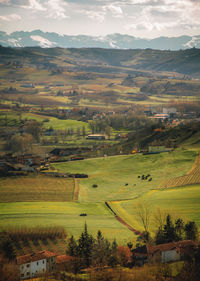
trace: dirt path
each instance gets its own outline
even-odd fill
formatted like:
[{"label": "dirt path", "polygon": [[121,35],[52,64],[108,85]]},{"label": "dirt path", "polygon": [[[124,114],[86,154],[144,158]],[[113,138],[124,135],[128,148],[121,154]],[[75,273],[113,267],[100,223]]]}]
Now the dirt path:
[{"label": "dirt path", "polygon": [[105,202],[105,204],[112,212],[117,220],[124,225],[131,231],[135,234],[138,235],[142,235],[141,232],[135,229],[130,225],[127,223],[126,222],[126,221],[116,214],[116,213],[111,207],[108,202]]},{"label": "dirt path", "polygon": [[78,201],[79,193],[79,180],[76,178],[74,178],[74,190],[73,201]]}]

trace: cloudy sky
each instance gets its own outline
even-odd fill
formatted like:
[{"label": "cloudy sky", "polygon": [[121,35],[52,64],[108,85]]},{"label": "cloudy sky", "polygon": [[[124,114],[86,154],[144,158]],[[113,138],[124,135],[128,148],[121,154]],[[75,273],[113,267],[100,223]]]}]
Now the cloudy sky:
[{"label": "cloudy sky", "polygon": [[0,30],[8,33],[21,30],[26,31],[31,31],[37,29],[44,31],[73,35],[81,34],[94,35],[104,35],[114,33],[120,33],[132,35],[138,37],[152,38],[160,36],[200,35],[200,0],[122,0],[118,1],[106,0],[0,0]]}]

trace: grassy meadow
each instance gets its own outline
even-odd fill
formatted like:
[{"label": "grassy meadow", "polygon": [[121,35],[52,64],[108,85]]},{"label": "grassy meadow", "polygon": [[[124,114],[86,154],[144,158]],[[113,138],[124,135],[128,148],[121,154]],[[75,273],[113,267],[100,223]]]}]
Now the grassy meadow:
[{"label": "grassy meadow", "polygon": [[[68,235],[73,235],[77,238],[83,230],[85,222],[87,223],[89,232],[96,236],[98,229],[101,229],[104,236],[111,240],[115,238],[121,243],[124,244],[135,239],[135,235],[117,221],[110,210],[106,206],[104,203],[93,203],[61,202],[14,202],[12,203],[0,203],[0,227],[3,229],[9,226],[16,227],[22,226],[20,227],[47,226],[62,226],[66,228]],[[88,216],[80,216],[81,213],[86,213]]]},{"label": "grassy meadow", "polygon": [[138,218],[137,213],[137,209],[139,205],[147,206],[151,212],[151,216],[150,231],[155,231],[156,227],[155,221],[153,219],[154,215],[157,211],[158,208],[164,212],[167,213],[167,212],[171,214],[174,219],[180,217],[187,221],[191,220],[196,222],[199,227],[200,225],[200,185],[198,184],[196,185],[186,186],[182,187],[172,188],[161,190],[153,190],[148,192],[142,196],[138,198],[133,200],[119,201],[113,201],[109,203],[113,210],[120,216],[128,223],[133,226],[138,230],[142,230],[143,228]]},{"label": "grassy meadow", "polygon": [[[77,202],[68,202],[73,200],[73,189],[69,179],[39,177],[33,178],[29,177],[25,178],[6,178],[1,181],[0,190],[1,190],[0,205],[0,226],[4,228],[10,225],[15,226],[35,226],[40,225],[47,226],[52,225],[65,227],[68,234],[78,237],[82,230],[85,222],[87,222],[88,228],[91,233],[95,236],[98,229],[102,230],[104,236],[110,239],[116,238],[119,244],[125,244],[129,241],[136,241],[136,235],[129,230],[117,220],[113,214],[105,205],[105,201],[108,201],[117,214],[121,216],[126,222],[132,225],[135,229],[142,230],[140,225],[135,215],[136,205],[140,203],[148,202],[152,210],[160,206],[176,213],[180,213],[188,218],[193,219],[200,225],[199,217],[199,184],[189,187],[159,190],[159,185],[162,180],[176,176],[181,176],[187,173],[192,167],[196,159],[198,154],[196,150],[188,150],[178,149],[171,152],[152,155],[146,155],[138,154],[89,159],[80,161],[59,163],[53,165],[58,171],[76,173],[85,173],[89,175],[88,179],[79,179],[79,194]],[[153,181],[141,180],[138,176],[150,174]],[[87,216],[79,216],[84,213]],[[94,183],[99,186],[93,187]]]},{"label": "grassy meadow", "polygon": [[[58,170],[63,172],[80,173],[85,173],[89,175],[88,179],[81,179],[79,185],[80,185],[79,200],[81,202],[100,202],[108,200],[118,200],[134,198],[138,197],[152,189],[157,189],[161,181],[176,176],[182,176],[191,168],[197,156],[197,152],[192,150],[174,150],[176,151],[166,153],[147,155],[138,154],[132,155],[125,155],[91,159],[80,161],[54,164],[54,167]],[[138,176],[150,174],[153,181],[141,180]],[[93,188],[93,184],[98,184],[97,188]]]},{"label": "grassy meadow", "polygon": [[16,202],[39,201],[58,201],[56,202],[65,201],[73,201],[74,197],[74,192],[75,184],[73,179],[69,178],[62,178],[44,176],[40,176],[10,177],[2,178],[0,182],[0,203],[7,202]]}]

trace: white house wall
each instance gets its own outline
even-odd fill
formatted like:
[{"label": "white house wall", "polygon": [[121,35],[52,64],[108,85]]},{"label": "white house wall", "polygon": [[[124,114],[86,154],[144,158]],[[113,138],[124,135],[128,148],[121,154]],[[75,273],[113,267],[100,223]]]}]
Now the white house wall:
[{"label": "white house wall", "polygon": [[31,267],[30,271],[31,277],[32,277],[38,274],[44,273],[46,270],[46,259],[42,259],[44,260],[40,260],[32,262],[31,263]]},{"label": "white house wall", "polygon": [[26,279],[30,277],[30,263],[26,263],[28,264],[24,264],[20,265],[20,279]]},{"label": "white house wall", "polygon": [[163,251],[162,254],[162,261],[163,263],[172,261],[176,261],[180,260],[180,253],[175,250],[172,250],[168,251]]}]

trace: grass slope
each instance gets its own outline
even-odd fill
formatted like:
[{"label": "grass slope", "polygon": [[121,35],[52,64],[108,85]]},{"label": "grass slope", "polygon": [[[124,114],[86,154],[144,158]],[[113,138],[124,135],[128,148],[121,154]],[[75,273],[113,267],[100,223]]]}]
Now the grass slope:
[{"label": "grass slope", "polygon": [[[85,173],[89,175],[89,179],[80,179],[80,187],[79,200],[82,202],[100,202],[108,200],[114,200],[135,198],[143,194],[152,189],[157,188],[161,181],[176,176],[182,176],[191,168],[197,156],[197,152],[195,151],[176,150],[172,152],[152,155],[142,155],[142,154],[118,156],[99,158],[73,162],[53,164],[55,168],[61,171],[75,173]],[[152,180],[151,182],[139,179],[138,176],[144,175],[151,174]],[[98,188],[92,188],[93,184],[97,184]]]},{"label": "grass slope", "polygon": [[[119,243],[125,243],[134,239],[134,234],[116,220],[111,211],[106,207],[104,203],[92,203],[60,202],[17,202],[15,203],[0,203],[0,224],[1,228],[5,228],[9,226],[15,227],[16,226],[24,226],[31,227],[40,225],[45,226],[54,225],[61,226],[61,225],[65,227],[68,234],[73,235],[77,238],[83,230],[85,222],[87,223],[89,231],[94,235],[96,235],[99,228],[103,233],[103,235],[109,239],[113,239],[116,238]],[[79,216],[82,213],[87,213],[86,217]]]},{"label": "grass slope", "polygon": [[73,201],[74,191],[74,183],[73,179],[60,178],[43,176],[30,176],[28,177],[12,177],[2,178],[0,182],[0,202],[13,202],[34,201]]},{"label": "grass slope", "polygon": [[150,227],[150,231],[152,231],[157,227],[153,222],[153,212],[156,212],[156,209],[159,208],[168,212],[174,216],[172,217],[181,217],[185,220],[191,220],[196,222],[200,227],[200,185],[194,185],[190,186],[180,187],[174,188],[170,188],[163,190],[154,190],[147,193],[139,198],[134,200],[120,201],[114,201],[109,203],[115,212],[120,216],[137,229],[142,230],[143,228],[137,217],[137,212],[138,204],[146,205],[152,213],[152,215]]}]

